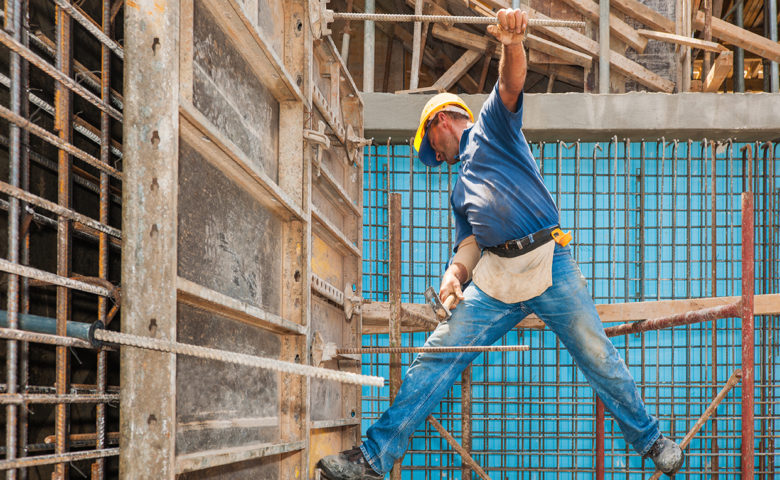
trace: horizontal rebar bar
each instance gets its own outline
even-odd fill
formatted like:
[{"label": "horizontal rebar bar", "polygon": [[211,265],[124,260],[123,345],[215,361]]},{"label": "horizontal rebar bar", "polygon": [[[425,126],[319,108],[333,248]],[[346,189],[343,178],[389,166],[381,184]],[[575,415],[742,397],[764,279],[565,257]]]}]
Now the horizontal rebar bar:
[{"label": "horizontal rebar bar", "polygon": [[65,0],[54,0],[55,3],[81,25],[98,40],[105,45],[121,59],[124,60],[123,50],[121,46],[106,35],[100,29],[92,20],[88,18],[77,9],[73,7],[70,3]]},{"label": "horizontal rebar bar", "polygon": [[[477,16],[428,15],[396,14],[379,14],[359,13],[333,12],[333,18],[351,21],[370,21],[404,23],[419,22],[431,23],[466,24],[473,24],[488,25],[497,23],[497,17]],[[528,26],[533,27],[539,26],[581,28],[585,27],[585,21],[554,20],[550,19],[529,19]]]},{"label": "horizontal rebar bar", "polygon": [[96,329],[93,336],[98,340],[109,343],[184,355],[267,369],[280,372],[300,375],[351,384],[380,387],[384,386],[384,378],[375,376],[369,376],[293,363],[275,359],[215,349],[201,346],[193,345],[101,329]]},{"label": "horizontal rebar bar", "polygon": [[501,352],[524,351],[530,351],[530,345],[523,345],[497,346],[444,346],[440,347],[436,346],[420,347],[372,347],[350,348],[337,348],[337,354],[374,354],[397,353],[445,353],[468,352]]},{"label": "horizontal rebar bar", "polygon": [[[86,127],[88,123],[77,116],[74,116],[73,129],[85,137],[89,139],[98,145],[102,145],[100,137]],[[55,114],[55,108],[51,105],[30,91],[28,97],[30,102],[53,117]],[[6,86],[10,89],[11,83],[10,78],[0,73],[0,85]],[[122,151],[111,144],[111,152],[120,159],[123,157]],[[81,178],[75,177],[74,181]]]},{"label": "horizontal rebar bar", "polygon": [[61,217],[64,217],[112,236],[121,239],[121,231],[113,227],[106,225],[92,218],[35,195],[5,182],[0,181],[0,192],[5,193],[28,203],[47,210]]},{"label": "horizontal rebar bar", "polygon": [[0,116],[33,134],[45,140],[49,143],[74,156],[94,167],[121,179],[122,173],[118,170],[104,163],[70,143],[64,141],[41,127],[22,117],[14,113],[0,104]]},{"label": "horizontal rebar bar", "polygon": [[19,393],[15,394],[0,394],[0,405],[11,404],[89,404],[119,402],[119,394],[67,394],[63,395],[51,394],[26,394]]},{"label": "horizontal rebar bar", "polygon": [[78,452],[70,452],[62,454],[45,455],[32,457],[26,457],[18,459],[0,461],[0,470],[6,470],[61,463],[115,456],[119,455],[119,448],[112,448],[99,450]]},{"label": "horizontal rebar bar", "polygon": [[679,314],[654,319],[642,320],[636,322],[628,323],[606,328],[605,332],[608,337],[637,333],[652,330],[656,330],[685,325],[739,316],[741,305],[741,301],[736,303],[687,312]]},{"label": "horizontal rebar bar", "polygon": [[48,283],[99,295],[108,297],[112,297],[115,292],[103,287],[65,277],[27,266],[14,263],[0,257],[0,271],[35,279]]},{"label": "horizontal rebar bar", "polygon": [[64,86],[107,113],[117,120],[122,121],[122,113],[101,101],[96,95],[80,86],[75,80],[61,72],[33,52],[28,48],[0,29],[0,42],[51,77]]},{"label": "horizontal rebar bar", "polygon": [[90,342],[74,338],[48,334],[32,332],[21,330],[6,328],[0,328],[0,338],[11,340],[15,340],[53,345],[72,347],[94,349],[95,347]]}]

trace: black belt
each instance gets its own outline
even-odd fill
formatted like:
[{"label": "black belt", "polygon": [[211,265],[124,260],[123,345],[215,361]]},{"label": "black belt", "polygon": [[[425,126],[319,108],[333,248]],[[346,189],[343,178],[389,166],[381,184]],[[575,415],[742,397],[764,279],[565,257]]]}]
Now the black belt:
[{"label": "black belt", "polygon": [[487,250],[499,256],[507,258],[511,258],[519,256],[529,252],[553,240],[552,232],[560,227],[558,225],[538,231],[532,234],[517,240],[510,240],[503,244],[487,248]]}]

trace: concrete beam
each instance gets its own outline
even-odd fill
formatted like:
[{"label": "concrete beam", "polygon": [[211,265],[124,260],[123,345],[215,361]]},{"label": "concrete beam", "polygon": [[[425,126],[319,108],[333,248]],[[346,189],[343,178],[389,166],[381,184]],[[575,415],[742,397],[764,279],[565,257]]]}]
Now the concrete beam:
[{"label": "concrete beam", "polygon": [[[713,139],[756,140],[780,139],[780,125],[777,121],[777,113],[780,109],[780,96],[762,93],[744,94],[689,93],[669,94],[636,92],[618,95],[606,95],[575,93],[553,94],[526,94],[524,102],[524,134],[529,141],[572,140],[606,140],[617,134],[619,138],[652,139],[659,137],[685,139],[699,139],[705,137]],[[364,118],[365,137],[385,142],[388,136],[398,139],[405,139],[414,135],[422,108],[432,95],[399,95],[383,93],[363,94],[365,107]],[[463,99],[476,115],[488,95],[462,95]]]}]

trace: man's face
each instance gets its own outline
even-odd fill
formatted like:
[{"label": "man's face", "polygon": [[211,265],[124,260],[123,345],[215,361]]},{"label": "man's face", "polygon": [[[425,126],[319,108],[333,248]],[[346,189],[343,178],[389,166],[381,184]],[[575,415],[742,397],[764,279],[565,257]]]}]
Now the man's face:
[{"label": "man's face", "polygon": [[450,117],[442,112],[438,112],[432,119],[427,131],[429,143],[436,153],[436,157],[438,161],[443,161],[451,165],[455,164],[459,155],[459,136],[455,125]]}]

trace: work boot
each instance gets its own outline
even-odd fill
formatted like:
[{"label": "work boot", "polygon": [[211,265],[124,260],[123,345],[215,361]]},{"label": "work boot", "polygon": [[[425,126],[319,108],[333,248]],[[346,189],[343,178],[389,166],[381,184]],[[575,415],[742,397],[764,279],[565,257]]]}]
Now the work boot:
[{"label": "work boot", "polygon": [[329,455],[319,460],[318,466],[323,472],[326,478],[330,480],[382,480],[385,476],[374,471],[365,458],[362,452],[359,448],[354,448],[349,450],[343,451],[335,455]]},{"label": "work boot", "polygon": [[654,463],[656,469],[670,476],[670,477],[677,473],[684,461],[684,454],[681,448],[673,441],[661,435],[645,455],[644,458],[650,458]]}]

